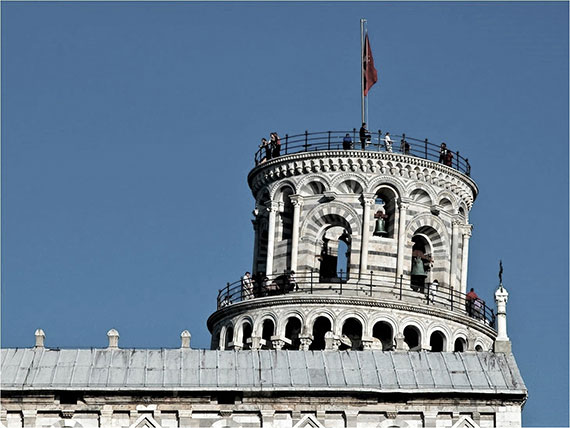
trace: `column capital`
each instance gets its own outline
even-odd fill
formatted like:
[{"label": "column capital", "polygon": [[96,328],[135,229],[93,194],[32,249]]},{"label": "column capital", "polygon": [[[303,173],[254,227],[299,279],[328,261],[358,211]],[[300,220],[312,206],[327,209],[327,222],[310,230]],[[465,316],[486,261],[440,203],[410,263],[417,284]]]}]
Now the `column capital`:
[{"label": "column capital", "polygon": [[293,206],[302,206],[304,203],[304,197],[301,195],[297,194],[293,194],[289,196],[289,198]]},{"label": "column capital", "polygon": [[473,225],[469,224],[464,224],[462,227],[462,234],[468,238],[470,238],[472,235]]},{"label": "column capital", "polygon": [[408,198],[407,198],[402,197],[397,200],[398,207],[405,210],[409,208],[411,200]]},{"label": "column capital", "polygon": [[268,212],[276,212],[279,208],[279,202],[275,201],[268,201],[264,204]]},{"label": "column capital", "polygon": [[376,200],[376,197],[375,193],[362,193],[362,201],[364,205],[370,205],[368,206],[374,205]]}]

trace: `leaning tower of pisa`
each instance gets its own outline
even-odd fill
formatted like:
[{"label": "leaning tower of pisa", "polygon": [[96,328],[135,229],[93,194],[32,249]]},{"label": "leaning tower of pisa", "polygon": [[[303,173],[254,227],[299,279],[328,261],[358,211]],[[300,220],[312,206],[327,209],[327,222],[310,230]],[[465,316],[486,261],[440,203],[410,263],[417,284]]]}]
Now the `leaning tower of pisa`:
[{"label": "leaning tower of pisa", "polygon": [[521,412],[528,394],[511,350],[506,321],[507,292],[500,279],[492,305],[471,293],[467,278],[470,210],[479,190],[470,176],[469,163],[456,152],[439,162],[440,148],[426,141],[397,136],[398,146],[386,147],[379,132],[367,143],[354,145],[356,131],[284,136],[279,153],[259,152],[247,179],[255,199],[253,258],[249,273],[219,289],[216,311],[207,320],[212,336],[211,350],[191,349],[189,331],[182,331],[180,349],[121,349],[117,329],[108,330],[108,348],[66,349],[46,347],[44,330],[35,331],[35,347],[2,349],[0,427],[251,428],[521,428]]},{"label": "leaning tower of pisa", "polygon": [[[387,151],[380,131],[363,148],[354,130],[347,132],[306,133],[283,138],[280,155],[267,159],[264,151],[256,154],[256,165],[248,175],[248,182],[255,199],[252,279],[241,279],[219,290],[217,311],[208,319],[213,349],[383,350],[456,352],[493,350],[497,336],[495,307],[481,299],[468,297],[468,252],[472,226],[469,222],[469,213],[478,193],[477,185],[470,176],[470,163],[456,152],[444,164],[438,145],[405,136],[391,136],[395,143]],[[342,146],[342,139],[348,134],[353,143]]]}]

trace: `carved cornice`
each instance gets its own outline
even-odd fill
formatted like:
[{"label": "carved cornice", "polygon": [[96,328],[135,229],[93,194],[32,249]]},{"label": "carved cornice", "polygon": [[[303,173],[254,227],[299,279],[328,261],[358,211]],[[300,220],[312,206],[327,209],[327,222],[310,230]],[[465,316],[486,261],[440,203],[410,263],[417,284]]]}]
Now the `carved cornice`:
[{"label": "carved cornice", "polygon": [[321,305],[326,308],[335,305],[394,309],[412,313],[416,313],[456,322],[485,334],[494,340],[498,333],[492,328],[468,316],[442,308],[425,305],[419,305],[415,302],[408,302],[400,300],[395,300],[360,297],[341,297],[337,295],[324,295],[288,294],[287,296],[265,297],[236,303],[218,310],[211,315],[207,322],[208,329],[212,332],[214,325],[225,319],[234,317],[242,313],[257,309],[280,306],[288,306]]},{"label": "carved cornice", "polygon": [[416,157],[384,152],[373,152],[353,150],[347,151],[332,151],[305,152],[282,156],[260,165],[251,170],[248,176],[248,182],[255,195],[262,187],[275,181],[289,177],[309,174],[330,175],[326,173],[349,171],[377,176],[379,174],[423,182],[445,189],[454,194],[470,209],[478,193],[478,188],[474,181],[469,177],[452,168],[436,162]]}]

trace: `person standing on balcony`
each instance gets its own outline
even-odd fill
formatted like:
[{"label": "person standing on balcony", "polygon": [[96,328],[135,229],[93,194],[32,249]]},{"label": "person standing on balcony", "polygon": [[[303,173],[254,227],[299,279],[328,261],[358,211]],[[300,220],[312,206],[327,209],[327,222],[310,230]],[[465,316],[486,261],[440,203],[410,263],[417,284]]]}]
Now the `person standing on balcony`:
[{"label": "person standing on balcony", "polygon": [[445,163],[446,158],[447,156],[448,150],[445,142],[442,142],[440,148],[439,160],[437,161],[440,163]]},{"label": "person standing on balcony", "polygon": [[261,141],[261,145],[259,146],[260,148],[265,150],[265,156],[264,158],[260,160],[260,163],[267,161],[271,159],[271,146],[269,142],[268,142],[266,138],[262,138]]},{"label": "person standing on balcony", "polygon": [[242,292],[242,296],[243,300],[248,300],[253,298],[254,296],[252,279],[249,271],[244,274],[244,275],[241,279]]},{"label": "person standing on balcony", "polygon": [[434,279],[432,283],[428,286],[429,288],[429,300],[431,304],[434,304],[437,298],[438,288],[439,284],[437,279]]},{"label": "person standing on balcony", "polygon": [[387,152],[392,153],[392,141],[390,137],[390,133],[388,132],[385,134],[384,141],[386,149]]},{"label": "person standing on balcony", "polygon": [[473,288],[471,288],[469,292],[466,296],[466,307],[467,311],[470,316],[473,316],[473,312],[474,302],[478,299],[478,295],[475,293]]},{"label": "person standing on balcony", "polygon": [[409,155],[410,149],[410,145],[405,139],[405,137],[403,137],[401,141],[400,151],[404,154],[407,155]]},{"label": "person standing on balcony", "polygon": [[366,124],[367,123],[363,122],[359,132],[360,140],[362,148],[362,150],[365,150],[366,144],[366,142],[370,140],[371,137],[366,128]]},{"label": "person standing on balcony", "polygon": [[271,143],[272,157],[273,158],[275,158],[280,156],[280,148],[281,144],[280,139],[277,133],[275,132],[274,132],[270,134]]},{"label": "person standing on balcony", "polygon": [[444,162],[446,166],[452,167],[453,157],[453,153],[451,150],[447,150],[447,152],[445,158],[445,162]]},{"label": "person standing on balcony", "polygon": [[346,150],[350,150],[352,147],[352,140],[349,133],[346,133],[345,137],[343,139],[343,149]]}]

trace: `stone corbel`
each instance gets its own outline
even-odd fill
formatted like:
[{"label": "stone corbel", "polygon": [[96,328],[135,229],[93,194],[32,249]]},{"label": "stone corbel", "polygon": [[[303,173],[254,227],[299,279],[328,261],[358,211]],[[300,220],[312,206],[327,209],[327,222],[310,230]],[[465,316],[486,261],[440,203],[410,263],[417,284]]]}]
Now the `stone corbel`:
[{"label": "stone corbel", "polygon": [[300,350],[308,351],[310,346],[313,341],[313,337],[314,336],[310,335],[299,336],[300,344]]},{"label": "stone corbel", "polygon": [[273,348],[277,350],[281,350],[286,344],[291,346],[292,342],[290,339],[280,336],[272,336],[271,339],[272,344]]},{"label": "stone corbel", "polygon": [[329,202],[336,199],[337,195],[337,193],[333,191],[326,191],[324,192],[323,193],[323,198],[328,202]]},{"label": "stone corbel", "polygon": [[333,350],[335,351],[339,349],[340,343],[340,339],[331,331],[329,331],[325,333],[325,350]]}]

